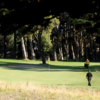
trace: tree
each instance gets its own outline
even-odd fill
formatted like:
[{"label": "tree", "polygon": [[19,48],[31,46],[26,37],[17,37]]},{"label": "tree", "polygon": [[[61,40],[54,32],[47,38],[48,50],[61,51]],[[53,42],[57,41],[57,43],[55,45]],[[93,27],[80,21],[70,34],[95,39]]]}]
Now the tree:
[{"label": "tree", "polygon": [[33,36],[31,33],[28,33],[27,36],[27,42],[30,42],[27,44],[28,48],[26,49],[29,49],[30,46],[30,50],[28,50],[28,51],[28,55],[30,51],[31,53],[31,59],[35,59],[35,55],[33,47],[33,41],[32,43],[33,38],[32,40]]},{"label": "tree", "polygon": [[[58,0],[60,1],[54,0],[56,1],[52,0],[39,0],[41,1],[35,0],[30,0],[32,1],[28,0],[10,0],[9,2],[6,0],[2,0],[0,1],[1,5],[2,10],[3,8],[2,12],[6,7],[8,14],[1,15],[2,22],[8,23],[11,24],[15,24],[17,23],[19,28],[20,27],[21,27],[27,24],[39,25],[43,25],[44,20],[45,21],[44,26],[48,26],[47,25],[49,22],[51,18],[45,19],[43,18],[46,16],[53,15],[53,17],[52,18],[59,15],[60,12],[64,12],[65,11],[69,12],[70,16],[73,18],[80,18],[78,17],[85,15],[83,14],[91,13],[93,15],[95,11],[98,15],[97,14],[93,20],[96,20],[97,16],[98,18],[99,13],[100,12],[98,12],[100,8],[98,7],[100,3],[98,0],[95,0],[95,3],[94,0],[90,0],[88,1],[84,0],[78,1],[80,0],[73,1],[73,3],[72,5],[72,1],[67,1],[67,5],[66,2],[63,0],[64,1]],[[60,6],[63,5],[63,6],[61,9]],[[72,6],[75,9],[71,9]],[[35,13],[34,14],[32,13],[31,12],[31,11]],[[42,15],[39,13],[42,12]],[[72,13],[75,12],[76,14]],[[56,6],[57,10],[55,8]],[[38,20],[38,21],[36,20],[37,18]],[[27,19],[29,20],[24,20]],[[81,12],[79,11],[81,10]],[[20,17],[19,15],[20,13]],[[18,5],[20,6],[17,6]],[[39,9],[40,8],[42,9]],[[79,9],[80,7],[80,10]]]},{"label": "tree", "polygon": [[43,51],[46,57],[47,56],[48,56],[49,53],[49,57],[52,53],[52,44],[50,38],[50,34],[52,33],[47,33],[45,31],[42,37],[42,41]]},{"label": "tree", "polygon": [[[67,5],[65,1],[66,0],[60,1],[62,0],[57,1],[57,0],[54,1],[54,0],[34,0],[13,0],[15,1],[11,0],[9,1],[7,0],[1,0],[0,3],[0,23],[2,23],[2,28],[1,32],[3,36],[4,34],[4,40],[6,41],[6,37],[8,34],[12,34],[17,29],[21,29],[19,28],[26,26],[24,25],[28,25],[27,31],[31,29],[33,26],[38,25],[45,26],[45,28],[50,24],[50,20],[56,16],[58,16],[60,12],[62,12],[66,10],[69,14],[71,18],[75,19],[76,18],[82,24],[78,25],[77,24],[76,30],[80,30],[82,26],[84,27],[89,34],[91,34],[91,32],[98,32],[98,31],[100,24],[100,7],[100,2],[97,0],[87,0],[89,1],[84,0],[78,1],[80,0],[73,1],[73,3],[72,5],[72,1],[67,1]],[[78,42],[79,42],[79,35],[78,35],[76,40],[75,44],[76,46],[75,47],[78,47],[79,44]],[[7,43],[5,41],[4,46],[5,44],[5,58],[6,56],[6,47]],[[53,16],[46,19],[43,17],[50,16],[48,15],[52,15]],[[63,7],[62,8],[59,6],[63,5]],[[67,42],[67,48],[69,44]],[[93,23],[95,25],[92,27]],[[75,12],[76,12],[76,14],[72,13]],[[78,52],[78,49],[75,50]],[[78,43],[77,45],[76,44],[76,42]],[[56,7],[57,9],[57,10],[55,9]],[[41,11],[42,13],[42,14],[40,13]],[[37,18],[38,20],[38,21],[36,20]],[[89,22],[89,21],[93,21],[91,22]],[[73,7],[74,9],[71,8]],[[87,23],[87,19],[88,21]],[[32,12],[34,13],[31,13]]]}]

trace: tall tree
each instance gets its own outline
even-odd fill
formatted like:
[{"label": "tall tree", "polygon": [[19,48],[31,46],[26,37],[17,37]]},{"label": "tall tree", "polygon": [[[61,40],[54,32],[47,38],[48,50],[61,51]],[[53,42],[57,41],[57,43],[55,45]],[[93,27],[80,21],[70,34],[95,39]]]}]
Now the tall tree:
[{"label": "tall tree", "polygon": [[6,41],[7,36],[8,35],[4,34],[4,58],[6,58],[7,46],[7,39]]},{"label": "tall tree", "polygon": [[24,39],[22,35],[21,37],[21,43],[22,53],[23,59],[28,59],[28,57],[25,46],[24,41]]},{"label": "tall tree", "polygon": [[35,55],[33,47],[32,36],[32,34],[30,34],[26,35],[29,36],[27,38],[27,42],[29,42],[29,47],[27,44],[28,48],[28,50],[30,45],[30,51],[27,52],[31,52],[31,59],[35,59]]}]

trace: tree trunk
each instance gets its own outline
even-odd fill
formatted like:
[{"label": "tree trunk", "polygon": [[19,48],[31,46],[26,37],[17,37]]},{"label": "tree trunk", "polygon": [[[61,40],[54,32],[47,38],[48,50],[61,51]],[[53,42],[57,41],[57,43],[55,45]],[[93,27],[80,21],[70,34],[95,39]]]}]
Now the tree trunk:
[{"label": "tree trunk", "polygon": [[86,49],[86,59],[90,59],[88,57],[87,46]]},{"label": "tree trunk", "polygon": [[79,47],[80,46],[76,45],[76,54],[75,52],[76,56],[75,54],[75,60],[78,61],[79,61]]},{"label": "tree trunk", "polygon": [[57,61],[57,57],[56,50],[54,47],[53,57],[54,55],[54,61]]},{"label": "tree trunk", "polygon": [[[27,52],[28,50],[28,55],[31,56],[31,59],[35,59],[35,55],[33,47],[32,36],[31,34],[27,34],[27,50],[28,48]],[[29,48],[30,48],[30,49],[29,50]]]},{"label": "tree trunk", "polygon": [[84,51],[83,46],[84,48],[84,43],[82,37],[82,31],[81,34],[81,56],[84,56]]},{"label": "tree trunk", "polygon": [[80,53],[81,58],[80,56],[81,60],[84,55],[84,42],[82,38],[82,33],[81,31],[81,36],[80,43],[80,47],[81,51],[80,49],[81,55]]},{"label": "tree trunk", "polygon": [[82,57],[84,56],[84,47],[83,49],[84,45],[83,41],[82,40],[81,51],[82,55],[81,53]]},{"label": "tree trunk", "polygon": [[33,48],[33,46],[32,39],[29,39],[30,43],[31,51],[31,55],[32,59],[35,59],[35,54]]},{"label": "tree trunk", "polygon": [[76,36],[75,41],[75,60],[78,61],[79,61],[79,44]]},{"label": "tree trunk", "polygon": [[44,57],[42,46],[41,42],[39,42],[38,45],[39,50],[41,55],[41,57],[43,64],[46,64],[45,55]]},{"label": "tree trunk", "polygon": [[54,42],[54,38],[53,40],[53,60],[56,61],[57,61],[56,47]]},{"label": "tree trunk", "polygon": [[[71,47],[72,51],[73,59],[75,59],[75,42],[74,44],[75,40],[75,33],[74,31],[72,35],[73,37],[73,41],[71,41]],[[74,29],[75,31],[75,27],[74,25]]]},{"label": "tree trunk", "polygon": [[[92,42],[91,44],[92,40],[91,39],[90,46],[90,57],[93,55],[91,55],[92,53]],[[90,58],[90,59],[91,59],[92,58]]]},{"label": "tree trunk", "polygon": [[14,48],[15,56],[15,60],[17,58],[16,47],[16,32],[14,32]]},{"label": "tree trunk", "polygon": [[95,52],[95,56],[97,62],[98,60],[96,51],[97,47],[95,42],[94,40]]},{"label": "tree trunk", "polygon": [[40,52],[43,64],[46,64],[45,56],[44,55],[42,47],[41,42],[39,43],[40,47]]},{"label": "tree trunk", "polygon": [[27,52],[29,59],[30,57],[30,51],[29,46],[29,42],[28,33],[27,35]]},{"label": "tree trunk", "polygon": [[27,59],[28,58],[27,53],[25,47],[23,36],[21,37],[21,41],[22,53],[23,59]]},{"label": "tree trunk", "polygon": [[79,61],[82,61],[82,57],[81,46],[82,42],[81,44],[81,39],[79,39]]},{"label": "tree trunk", "polygon": [[69,44],[68,39],[69,35],[68,37],[68,31],[67,33],[67,61],[69,61]]},{"label": "tree trunk", "polygon": [[62,47],[60,47],[59,50],[60,56],[60,60],[63,61],[63,56]]},{"label": "tree trunk", "polygon": [[42,43],[42,35],[44,31],[44,27],[42,30],[42,32],[40,36],[40,40],[38,40],[38,45],[40,52],[43,64],[46,64],[46,60],[43,52]]},{"label": "tree trunk", "polygon": [[68,31],[67,34],[65,33],[66,34],[65,37],[65,42],[64,46],[66,55],[66,61],[69,61],[69,49],[68,36]]},{"label": "tree trunk", "polygon": [[85,59],[88,59],[87,47],[86,46],[86,41],[84,39],[84,47],[85,55]]},{"label": "tree trunk", "polygon": [[69,45],[64,44],[65,51],[66,57],[66,61],[69,61],[69,52],[68,51]]},{"label": "tree trunk", "polygon": [[100,42],[99,44],[99,62],[100,60]]},{"label": "tree trunk", "polygon": [[92,58],[95,63],[95,59],[94,50],[94,41],[92,44]]},{"label": "tree trunk", "polygon": [[67,61],[69,61],[69,44],[67,42]]},{"label": "tree trunk", "polygon": [[[44,29],[44,28],[43,26],[42,33],[39,34],[38,24],[37,26],[37,35],[35,35],[36,41],[37,41],[38,49],[41,55],[41,57],[43,64],[46,64],[46,60],[43,52],[42,45],[42,36]],[[39,37],[40,34],[40,39]]]},{"label": "tree trunk", "polygon": [[64,38],[64,37],[62,34],[62,49],[63,53],[62,51],[64,57],[65,52],[64,43],[65,43]]},{"label": "tree trunk", "polygon": [[4,58],[6,58],[7,46],[7,39],[6,41],[7,36],[8,35],[4,34]]},{"label": "tree trunk", "polygon": [[71,47],[72,51],[73,59],[75,59],[75,55],[73,45],[71,42]]}]

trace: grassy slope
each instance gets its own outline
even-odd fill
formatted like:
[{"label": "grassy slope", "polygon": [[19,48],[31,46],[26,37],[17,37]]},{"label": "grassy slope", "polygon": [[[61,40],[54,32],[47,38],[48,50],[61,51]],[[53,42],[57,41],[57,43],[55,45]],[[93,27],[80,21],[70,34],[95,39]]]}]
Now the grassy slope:
[{"label": "grassy slope", "polygon": [[[100,63],[96,63],[90,62],[90,68],[93,74],[92,87],[88,87],[87,84],[86,75],[87,71],[88,70],[83,68],[84,64],[84,62],[51,62],[50,60],[50,65],[49,67],[49,63],[48,61],[46,66],[49,68],[50,67],[50,69],[33,68],[18,68],[4,67],[0,67],[0,81],[3,81],[9,83],[27,82],[32,83],[43,85],[48,85],[60,86],[64,85],[72,87],[91,88],[99,88],[100,90],[100,77],[99,79],[100,73],[95,71],[95,70],[100,68],[100,66],[99,68]],[[42,63],[41,61],[30,61],[7,59],[0,59],[0,65],[3,66],[1,65],[18,64],[29,64],[40,65],[45,66]]]}]

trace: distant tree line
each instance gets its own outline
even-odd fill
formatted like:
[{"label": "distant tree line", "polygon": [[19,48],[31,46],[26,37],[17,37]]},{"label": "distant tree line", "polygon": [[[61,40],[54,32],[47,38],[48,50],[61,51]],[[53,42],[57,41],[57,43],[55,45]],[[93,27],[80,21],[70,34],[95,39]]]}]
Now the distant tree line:
[{"label": "distant tree line", "polygon": [[[1,47],[3,42],[4,46],[4,49],[0,49],[4,51],[4,58],[6,58],[9,39],[7,40],[8,35],[14,34],[14,42],[9,48],[9,50],[12,45],[14,45],[14,58],[16,58],[18,52],[19,57],[19,59],[22,53],[22,59],[29,59],[27,58],[35,59],[34,46],[32,41],[36,41],[37,45],[38,51],[40,54],[42,61],[44,64],[46,63],[45,56],[51,53],[54,57],[53,56],[53,60],[57,60],[57,57],[56,52],[61,52],[59,53],[61,60],[63,60],[63,56],[65,56],[67,61],[72,57],[77,61],[85,57],[86,60],[86,58],[93,59],[93,61],[98,61],[100,60],[98,51],[100,47],[99,45],[99,41],[100,37],[99,38],[100,28],[100,2],[97,0],[84,0],[78,1],[80,0],[70,1],[72,0],[66,2],[65,0],[8,0],[0,0],[0,34],[4,41],[0,44]],[[45,43],[45,41],[43,45],[43,37],[44,33],[48,33],[51,35],[53,50],[53,54],[51,48],[49,51],[45,48],[49,48]],[[59,16],[60,22],[60,24],[55,18]],[[68,11],[66,12],[71,16],[67,16],[66,14],[63,14],[64,11]],[[59,28],[57,30],[56,28],[58,24]],[[50,34],[52,31],[52,35]],[[65,25],[66,22],[66,27]],[[34,36],[34,40],[33,39]]]}]

